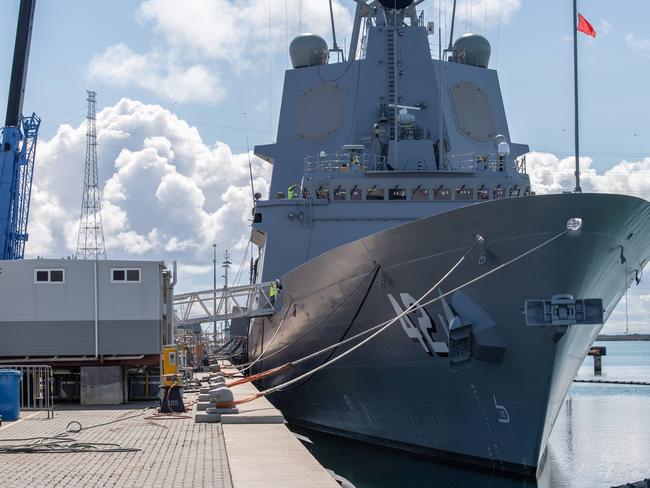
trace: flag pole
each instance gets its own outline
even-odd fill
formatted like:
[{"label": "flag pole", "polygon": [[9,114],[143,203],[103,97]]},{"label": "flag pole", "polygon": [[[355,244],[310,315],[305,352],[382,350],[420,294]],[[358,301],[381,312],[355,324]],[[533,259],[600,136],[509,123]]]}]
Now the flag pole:
[{"label": "flag pole", "polygon": [[580,184],[580,164],[579,159],[580,155],[579,140],[579,102],[578,79],[578,23],[577,0],[573,0],[573,25],[574,47],[574,103],[575,137],[575,186],[574,193],[581,193],[582,191]]}]

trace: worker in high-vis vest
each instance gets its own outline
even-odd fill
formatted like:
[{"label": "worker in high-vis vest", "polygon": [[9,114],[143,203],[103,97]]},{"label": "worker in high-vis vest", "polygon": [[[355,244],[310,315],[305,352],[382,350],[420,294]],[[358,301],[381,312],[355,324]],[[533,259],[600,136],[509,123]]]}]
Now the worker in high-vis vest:
[{"label": "worker in high-vis vest", "polygon": [[298,185],[291,185],[288,189],[287,197],[289,200],[294,199],[297,197],[296,192]]},{"label": "worker in high-vis vest", "polygon": [[276,280],[272,282],[270,288],[269,293],[269,297],[272,305],[275,306],[277,296],[279,295],[279,280],[276,279]]}]

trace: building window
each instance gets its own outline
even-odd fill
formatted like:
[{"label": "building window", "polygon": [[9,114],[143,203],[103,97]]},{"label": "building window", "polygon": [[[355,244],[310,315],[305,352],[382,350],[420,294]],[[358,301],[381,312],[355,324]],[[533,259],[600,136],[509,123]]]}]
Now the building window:
[{"label": "building window", "polygon": [[65,279],[65,273],[63,269],[38,269],[34,271],[34,281],[36,284],[45,283],[64,283]]},{"label": "building window", "polygon": [[111,283],[141,283],[141,270],[138,268],[129,269],[123,268],[125,269],[111,269]]}]

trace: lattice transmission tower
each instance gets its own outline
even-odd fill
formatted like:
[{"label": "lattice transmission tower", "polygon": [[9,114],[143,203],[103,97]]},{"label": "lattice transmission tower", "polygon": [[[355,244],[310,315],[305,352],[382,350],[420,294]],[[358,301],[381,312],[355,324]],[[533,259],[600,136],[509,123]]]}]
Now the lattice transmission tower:
[{"label": "lattice transmission tower", "polygon": [[87,118],[86,151],[84,175],[84,183],[78,240],[75,255],[76,259],[106,259],[106,253],[101,212],[101,198],[98,179],[97,145],[96,124],[96,92],[87,90],[88,113]]}]

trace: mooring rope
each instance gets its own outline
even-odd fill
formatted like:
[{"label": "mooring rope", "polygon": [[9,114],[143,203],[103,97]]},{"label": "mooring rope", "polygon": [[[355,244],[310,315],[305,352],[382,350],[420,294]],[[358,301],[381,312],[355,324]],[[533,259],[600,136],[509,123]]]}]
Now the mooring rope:
[{"label": "mooring rope", "polygon": [[280,384],[257,393],[253,396],[231,402],[222,402],[216,405],[220,408],[231,408],[239,404],[243,404],[279,391],[304,379],[347,356],[387,330],[391,326],[400,320],[403,316],[437,302],[450,295],[487,277],[535,252],[567,234],[566,230],[548,239],[540,244],[494,268],[474,278],[443,294],[424,303],[420,303],[431,293],[437,289],[440,285],[465,259],[478,243],[478,240],[443,277],[413,304],[397,316],[362,333],[306,356],[298,360],[287,363],[277,368],[284,370],[289,366],[294,366],[325,352],[344,343],[375,330],[373,334],[354,346],[319,366],[297,377]]}]

